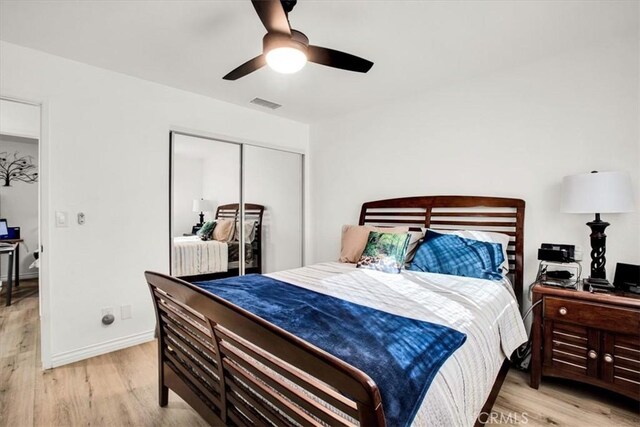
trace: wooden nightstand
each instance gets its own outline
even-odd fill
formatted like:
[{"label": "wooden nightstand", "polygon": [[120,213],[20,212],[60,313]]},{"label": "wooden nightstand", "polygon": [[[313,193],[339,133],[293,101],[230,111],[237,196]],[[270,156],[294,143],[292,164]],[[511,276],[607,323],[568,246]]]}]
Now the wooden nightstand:
[{"label": "wooden nightstand", "polygon": [[535,308],[532,329],[531,387],[538,388],[542,376],[550,376],[566,378],[591,384],[640,400],[640,296],[620,293],[607,294],[557,288],[536,284],[533,289],[533,304],[542,300]]}]

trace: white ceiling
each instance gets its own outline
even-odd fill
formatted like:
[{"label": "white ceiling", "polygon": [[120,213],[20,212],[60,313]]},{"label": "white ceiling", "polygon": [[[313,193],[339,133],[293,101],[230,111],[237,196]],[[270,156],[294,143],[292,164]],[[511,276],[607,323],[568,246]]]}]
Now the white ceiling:
[{"label": "white ceiling", "polygon": [[375,64],[368,74],[350,73],[310,63],[296,75],[280,75],[266,68],[234,82],[222,81],[222,75],[261,52],[261,39],[265,32],[249,0],[204,1],[0,1],[0,38],[6,41],[252,108],[262,109],[247,103],[256,96],[284,105],[274,114],[309,123],[408,96],[435,86],[518,65],[615,37],[638,36],[638,1],[416,1],[366,1],[300,0],[290,16],[292,26],[306,33],[312,44],[338,49],[372,60]]}]

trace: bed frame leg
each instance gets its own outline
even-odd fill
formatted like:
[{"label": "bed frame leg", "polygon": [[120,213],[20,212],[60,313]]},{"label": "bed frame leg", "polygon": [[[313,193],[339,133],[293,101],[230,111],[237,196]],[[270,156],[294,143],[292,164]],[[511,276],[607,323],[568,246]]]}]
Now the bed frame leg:
[{"label": "bed frame leg", "polygon": [[159,388],[159,406],[162,407],[166,407],[168,404],[168,398],[169,388],[160,383]]}]

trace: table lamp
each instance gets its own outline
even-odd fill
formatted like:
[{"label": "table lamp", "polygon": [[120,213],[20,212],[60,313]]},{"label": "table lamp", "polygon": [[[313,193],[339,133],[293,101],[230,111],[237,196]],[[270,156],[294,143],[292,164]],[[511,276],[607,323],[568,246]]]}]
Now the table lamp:
[{"label": "table lamp", "polygon": [[589,279],[584,281],[595,288],[614,289],[612,285],[606,280],[606,272],[605,268],[606,236],[604,232],[609,223],[601,220],[600,215],[604,213],[619,213],[632,212],[634,208],[634,198],[630,178],[622,172],[594,172],[574,175],[564,177],[562,183],[562,192],[561,211],[567,213],[588,214],[595,214],[595,219],[587,224],[591,229],[590,241],[591,245],[591,271]]},{"label": "table lamp", "polygon": [[194,199],[193,202],[193,209],[192,207],[193,212],[199,212],[199,223],[195,226],[201,227],[204,223],[204,212],[208,212],[213,210],[213,205],[210,200],[200,199]]}]

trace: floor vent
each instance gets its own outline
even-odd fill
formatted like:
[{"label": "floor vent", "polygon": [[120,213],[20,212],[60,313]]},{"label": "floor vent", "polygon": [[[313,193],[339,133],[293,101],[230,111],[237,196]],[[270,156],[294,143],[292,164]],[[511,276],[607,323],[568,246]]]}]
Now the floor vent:
[{"label": "floor vent", "polygon": [[250,103],[263,107],[268,108],[274,110],[279,108],[283,106],[282,105],[269,101],[259,98],[254,98],[254,99],[250,101]]}]

